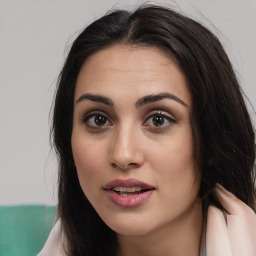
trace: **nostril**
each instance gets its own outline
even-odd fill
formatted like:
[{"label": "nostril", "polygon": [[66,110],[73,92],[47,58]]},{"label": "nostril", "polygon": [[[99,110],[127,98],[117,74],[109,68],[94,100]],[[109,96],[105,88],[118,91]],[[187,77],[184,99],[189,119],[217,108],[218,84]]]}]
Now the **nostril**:
[{"label": "nostril", "polygon": [[117,166],[115,163],[111,163],[111,166],[114,168],[118,167]]},{"label": "nostril", "polygon": [[131,163],[125,164],[112,162],[111,165],[113,168],[120,169],[125,169],[123,170],[128,169],[136,168],[140,167],[140,165],[136,163]]}]

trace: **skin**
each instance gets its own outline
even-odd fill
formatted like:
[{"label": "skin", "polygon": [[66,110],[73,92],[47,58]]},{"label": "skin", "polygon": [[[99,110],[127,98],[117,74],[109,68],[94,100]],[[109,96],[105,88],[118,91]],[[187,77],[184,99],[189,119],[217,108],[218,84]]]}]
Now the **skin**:
[{"label": "skin", "polygon": [[[199,252],[202,229],[202,215],[201,202],[197,197],[200,184],[200,174],[195,162],[194,149],[190,116],[192,101],[184,75],[172,58],[156,48],[115,45],[95,53],[86,60],[80,71],[75,89],[72,140],[72,149],[75,163],[81,187],[86,196],[105,223],[116,232],[119,244],[118,256],[144,255],[183,256],[187,255],[198,256]],[[122,179],[135,178],[154,187],[155,191],[141,206],[130,208],[119,207],[112,202],[103,188],[107,183],[117,178]],[[144,96],[157,94],[168,93],[177,98],[165,98],[152,103],[136,104]],[[85,94],[101,95],[110,99],[114,106],[110,106],[87,98]],[[104,125],[98,126],[95,122],[95,111],[106,119]],[[156,126],[154,122],[156,115],[160,116],[164,121],[160,126]]]},{"label": "skin", "polygon": [[241,255],[252,256],[256,255],[256,216],[254,211],[247,205],[219,184],[217,184],[214,189],[215,194],[226,212],[224,212],[212,205],[208,209],[207,221],[206,242],[207,255],[218,256],[239,256]]}]

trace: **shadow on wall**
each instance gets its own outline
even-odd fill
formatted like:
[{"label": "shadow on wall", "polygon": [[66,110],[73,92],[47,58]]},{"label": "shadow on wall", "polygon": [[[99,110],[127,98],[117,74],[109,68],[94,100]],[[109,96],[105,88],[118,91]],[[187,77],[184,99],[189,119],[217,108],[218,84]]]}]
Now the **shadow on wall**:
[{"label": "shadow on wall", "polygon": [[42,248],[48,236],[51,229],[54,224],[55,219],[56,207],[54,206],[32,205],[23,205],[21,206],[0,206],[0,256],[33,256],[37,255]]}]

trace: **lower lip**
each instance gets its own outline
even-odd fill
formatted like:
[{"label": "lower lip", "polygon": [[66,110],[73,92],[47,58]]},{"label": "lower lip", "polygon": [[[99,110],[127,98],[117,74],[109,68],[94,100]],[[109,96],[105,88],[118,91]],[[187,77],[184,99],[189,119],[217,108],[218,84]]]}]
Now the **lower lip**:
[{"label": "lower lip", "polygon": [[130,208],[137,207],[143,204],[151,195],[154,191],[155,190],[149,190],[140,194],[139,194],[124,196],[118,194],[112,190],[106,190],[107,193],[113,203],[120,207],[126,208]]}]

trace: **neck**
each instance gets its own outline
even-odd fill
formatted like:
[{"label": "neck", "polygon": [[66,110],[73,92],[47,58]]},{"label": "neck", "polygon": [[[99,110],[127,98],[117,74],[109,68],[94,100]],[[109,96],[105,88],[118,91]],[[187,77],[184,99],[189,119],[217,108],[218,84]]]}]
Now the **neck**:
[{"label": "neck", "polygon": [[153,256],[157,255],[166,256],[187,256],[189,251],[189,256],[199,256],[200,252],[200,245],[202,233],[202,226],[203,222],[202,211],[202,207],[201,203],[192,206],[192,208],[177,219],[147,234],[138,236],[129,236],[118,234],[117,235],[119,246],[117,256]]}]

